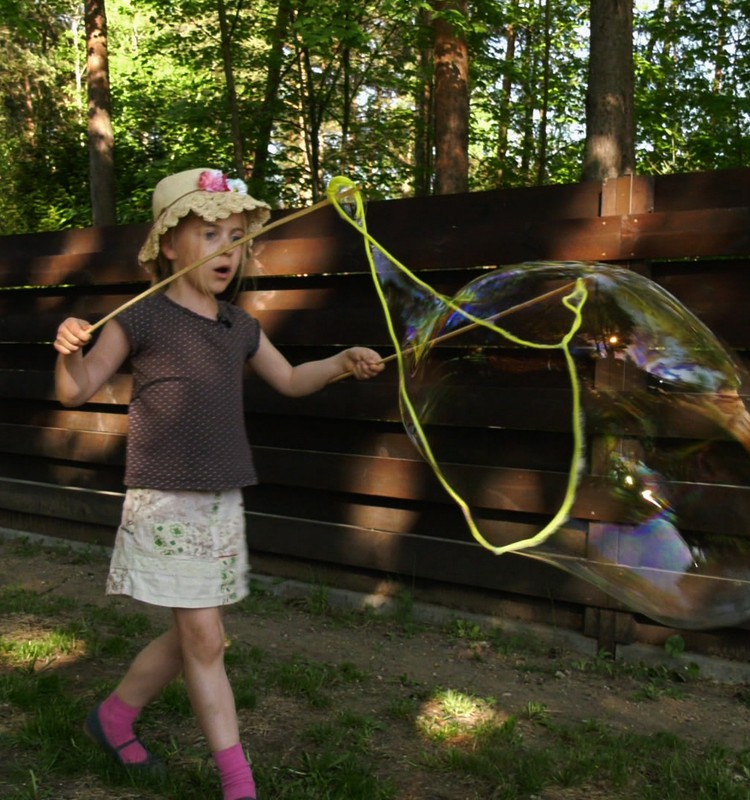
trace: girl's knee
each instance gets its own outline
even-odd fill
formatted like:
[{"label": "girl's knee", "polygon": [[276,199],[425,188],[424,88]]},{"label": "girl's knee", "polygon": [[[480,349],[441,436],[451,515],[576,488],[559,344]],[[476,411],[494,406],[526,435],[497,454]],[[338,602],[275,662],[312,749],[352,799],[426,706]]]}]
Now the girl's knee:
[{"label": "girl's knee", "polygon": [[214,609],[180,609],[175,612],[176,625],[179,635],[182,654],[184,659],[194,659],[204,663],[212,663],[218,660],[223,660],[225,644],[224,628],[220,614]]}]

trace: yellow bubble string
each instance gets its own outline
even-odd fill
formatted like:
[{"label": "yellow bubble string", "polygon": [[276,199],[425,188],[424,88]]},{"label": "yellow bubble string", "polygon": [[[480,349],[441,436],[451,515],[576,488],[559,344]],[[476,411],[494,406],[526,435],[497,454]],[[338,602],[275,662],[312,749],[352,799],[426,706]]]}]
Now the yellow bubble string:
[{"label": "yellow bubble string", "polygon": [[[479,318],[462,308],[450,298],[439,293],[415,275],[371,236],[367,229],[365,209],[361,193],[351,180],[343,176],[336,176],[330,181],[327,191],[328,199],[342,218],[356,229],[362,236],[373,282],[380,301],[390,338],[393,344],[398,368],[399,397],[411,420],[418,445],[426,460],[440,483],[460,509],[472,535],[477,542],[496,555],[532,548],[544,542],[566,522],[570,515],[584,463],[584,443],[580,380],[570,348],[570,343],[582,324],[582,311],[588,296],[585,280],[579,277],[575,282],[575,288],[561,299],[562,304],[573,314],[569,331],[556,343],[540,343],[524,340],[486,319]],[[565,494],[560,507],[552,519],[534,536],[499,546],[492,545],[480,531],[469,505],[444,475],[433,452],[409,393],[406,378],[405,355],[394,326],[394,322],[380,281],[372,251],[374,246],[410,280],[475,326],[484,327],[518,345],[536,349],[561,350],[564,355],[571,386],[573,448]],[[354,212],[350,213],[341,206],[342,197],[348,205],[354,205]],[[420,349],[430,346],[428,341],[421,343]]]}]

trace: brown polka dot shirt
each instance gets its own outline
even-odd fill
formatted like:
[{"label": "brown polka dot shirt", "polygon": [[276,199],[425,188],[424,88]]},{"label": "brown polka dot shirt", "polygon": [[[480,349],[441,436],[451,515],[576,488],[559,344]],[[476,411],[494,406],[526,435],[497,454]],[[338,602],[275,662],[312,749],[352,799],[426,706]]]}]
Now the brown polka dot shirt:
[{"label": "brown polka dot shirt", "polygon": [[260,327],[258,320],[236,306],[221,301],[217,320],[203,317],[172,301],[162,293],[143,300],[126,310],[117,318],[130,340],[133,386],[129,415],[125,484],[129,487],[175,490],[220,491],[256,484],[257,477],[245,428],[243,401],[244,362],[255,354],[259,345]]}]

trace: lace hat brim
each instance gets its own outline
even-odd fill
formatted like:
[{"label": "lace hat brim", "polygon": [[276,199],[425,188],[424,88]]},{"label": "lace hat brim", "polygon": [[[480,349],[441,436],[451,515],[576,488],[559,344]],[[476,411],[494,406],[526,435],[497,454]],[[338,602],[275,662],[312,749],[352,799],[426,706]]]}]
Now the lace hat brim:
[{"label": "lace hat brim", "polygon": [[205,190],[200,188],[206,177],[220,176],[220,184],[227,185],[226,181],[219,171],[197,169],[178,173],[162,180],[156,187],[153,200],[155,220],[139,253],[138,260],[143,266],[158,259],[161,236],[191,212],[208,221],[224,219],[236,213],[245,213],[247,220],[247,233],[252,234],[260,229],[270,217],[270,208],[267,203],[256,199],[246,193],[246,189],[241,181],[232,181],[228,183],[241,186],[240,190],[213,189]]}]

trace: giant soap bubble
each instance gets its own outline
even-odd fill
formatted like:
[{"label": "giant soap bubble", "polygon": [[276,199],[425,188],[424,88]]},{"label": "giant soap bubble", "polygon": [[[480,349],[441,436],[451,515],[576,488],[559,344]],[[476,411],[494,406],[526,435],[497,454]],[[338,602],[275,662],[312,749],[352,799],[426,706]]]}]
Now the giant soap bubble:
[{"label": "giant soap bubble", "polygon": [[[362,198],[347,178],[331,180],[328,195],[341,216],[363,233],[375,283],[399,358],[400,398],[405,428],[463,514],[474,538],[497,555],[512,551],[557,566],[596,585],[632,609],[671,626],[706,628],[736,624],[750,618],[750,416],[747,410],[748,379],[739,361],[706,326],[662,287],[633,271],[596,263],[531,263],[490,271],[449,295],[438,292],[397,261],[368,233]],[[343,210],[343,192],[355,199]]]},{"label": "giant soap bubble", "polygon": [[[748,381],[739,361],[696,317],[656,283],[631,271],[597,263],[530,263],[488,272],[448,298],[402,273],[374,247],[380,285],[402,342],[402,413],[406,429],[452,495],[467,506],[464,512],[478,539],[499,554],[513,550],[554,565],[587,580],[632,608],[664,623],[689,629],[735,624],[750,617],[750,553],[746,507],[750,472],[750,417],[745,404]],[[557,468],[563,480],[531,488],[529,499],[543,495],[564,512],[551,522],[540,517],[541,536],[527,524],[513,524],[486,511],[515,503],[501,496],[508,486],[556,469],[541,462],[548,443],[564,434],[570,442],[569,456]],[[537,452],[518,455],[515,471],[504,431],[523,428],[536,433]],[[484,434],[467,436],[475,451],[457,457],[455,425],[466,425],[467,415]],[[519,416],[519,395],[528,399]],[[534,511],[520,503],[517,512]]]}]

